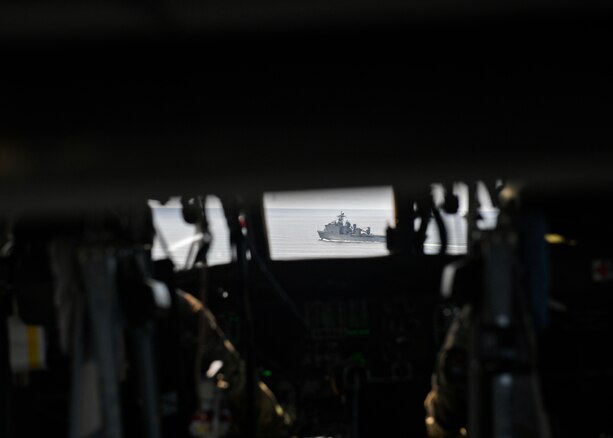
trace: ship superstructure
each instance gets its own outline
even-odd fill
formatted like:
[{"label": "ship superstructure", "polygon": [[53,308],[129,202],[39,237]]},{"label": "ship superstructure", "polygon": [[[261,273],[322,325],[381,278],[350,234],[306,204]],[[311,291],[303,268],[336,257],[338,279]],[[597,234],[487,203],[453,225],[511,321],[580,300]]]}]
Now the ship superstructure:
[{"label": "ship superstructure", "polygon": [[342,210],[335,220],[325,225],[323,230],[318,230],[317,232],[322,240],[337,241],[353,241],[376,242],[386,242],[386,236],[373,234],[372,235],[370,226],[363,228],[357,227],[357,224],[351,224]]}]

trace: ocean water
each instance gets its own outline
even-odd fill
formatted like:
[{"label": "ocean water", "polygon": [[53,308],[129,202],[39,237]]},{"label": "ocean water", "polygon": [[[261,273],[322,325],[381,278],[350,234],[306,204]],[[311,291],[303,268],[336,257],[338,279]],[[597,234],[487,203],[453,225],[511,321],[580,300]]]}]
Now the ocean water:
[{"label": "ocean water", "polygon": [[[292,259],[383,256],[389,253],[384,242],[334,242],[320,239],[317,230],[322,230],[325,225],[335,220],[340,211],[329,209],[311,209],[271,208],[266,211],[266,218],[272,259]],[[343,211],[351,224],[356,223],[358,228],[364,228],[371,227],[371,233],[385,235],[386,226],[393,224],[393,212],[389,210],[369,210],[347,209]]]},{"label": "ocean water", "polygon": [[[340,210],[328,209],[284,208],[267,208],[265,216],[271,255],[273,260],[284,260],[318,258],[359,257],[379,257],[389,254],[385,242],[334,242],[321,240],[317,233],[317,229],[323,229],[324,225],[336,219]],[[158,233],[162,235],[167,244],[169,254],[177,266],[185,266],[190,246],[195,239],[195,227],[187,224],[182,219],[180,207],[168,207],[152,206],[154,219]],[[209,265],[228,263],[231,259],[231,251],[229,241],[229,233],[221,207],[206,208],[212,240],[208,256]],[[361,228],[371,227],[371,233],[384,235],[387,227],[394,225],[393,210],[377,209],[343,209],[349,221]],[[447,215],[442,213],[448,234],[448,254],[461,254],[466,252],[466,220],[460,215]],[[435,224],[432,220],[428,225],[425,253],[436,254],[440,247],[439,235]],[[482,212],[484,228],[490,228],[496,223],[496,211]],[[168,256],[157,237],[152,251],[155,259]]]}]

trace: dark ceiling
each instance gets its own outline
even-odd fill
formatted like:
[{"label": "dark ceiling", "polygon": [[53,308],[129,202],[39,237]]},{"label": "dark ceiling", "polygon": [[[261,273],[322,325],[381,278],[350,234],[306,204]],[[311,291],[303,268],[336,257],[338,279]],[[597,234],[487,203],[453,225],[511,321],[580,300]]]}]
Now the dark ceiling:
[{"label": "dark ceiling", "polygon": [[13,1],[0,3],[0,45],[4,53],[0,137],[0,200],[3,208],[70,208],[88,203],[122,201],[190,192],[257,194],[261,191],[392,184],[411,191],[430,181],[504,178],[519,180],[541,193],[613,187],[613,152],[610,51],[612,10],[606,3],[587,2],[381,1],[234,1],[228,2],[137,2],[112,4],[73,2],[58,3]]}]

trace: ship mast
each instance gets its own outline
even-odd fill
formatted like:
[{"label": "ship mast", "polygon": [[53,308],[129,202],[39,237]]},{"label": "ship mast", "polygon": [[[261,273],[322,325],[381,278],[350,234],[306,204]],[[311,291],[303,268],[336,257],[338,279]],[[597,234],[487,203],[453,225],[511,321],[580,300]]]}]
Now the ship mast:
[{"label": "ship mast", "polygon": [[343,223],[343,220],[345,217],[344,213],[341,210],[341,214],[338,216],[337,216],[339,220],[339,223],[342,227]]}]

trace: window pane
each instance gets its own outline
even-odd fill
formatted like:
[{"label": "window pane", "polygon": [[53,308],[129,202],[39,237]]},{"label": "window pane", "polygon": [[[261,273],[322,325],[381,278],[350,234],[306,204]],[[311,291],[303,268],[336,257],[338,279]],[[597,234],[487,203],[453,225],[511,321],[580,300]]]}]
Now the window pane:
[{"label": "window pane", "polygon": [[[195,226],[185,223],[182,216],[182,209],[179,197],[172,199],[163,205],[156,201],[149,201],[158,234],[155,239],[152,254],[154,260],[168,257],[161,243],[159,233],[166,242],[168,250],[173,261],[178,268],[185,267],[191,245],[198,239]],[[207,257],[208,265],[216,265],[231,262],[231,257],[228,228],[221,203],[217,197],[207,195],[205,203],[205,208],[212,240]]]},{"label": "window pane", "polygon": [[359,257],[384,256],[389,254],[385,240],[386,228],[393,225],[394,198],[392,187],[368,187],[359,188],[310,191],[265,193],[264,198],[265,215],[268,230],[271,258],[277,260],[316,258]]},{"label": "window pane", "polygon": [[[439,184],[432,184],[432,191],[434,200],[439,209],[440,214],[446,229],[448,242],[446,254],[458,255],[467,253],[468,225],[467,221],[468,207],[468,186],[464,183],[458,182],[453,185],[453,192],[458,198],[459,208],[456,214],[447,214],[442,208],[444,196],[444,188]],[[485,185],[481,182],[477,182],[477,192],[479,207],[478,211],[480,218],[477,222],[477,227],[483,230],[495,228],[499,211],[493,204]],[[440,237],[438,228],[433,218],[429,219],[424,246],[424,254],[438,254],[440,250]],[[419,229],[420,219],[415,220],[415,229]]]}]

